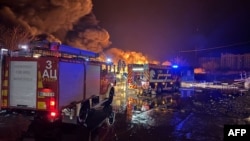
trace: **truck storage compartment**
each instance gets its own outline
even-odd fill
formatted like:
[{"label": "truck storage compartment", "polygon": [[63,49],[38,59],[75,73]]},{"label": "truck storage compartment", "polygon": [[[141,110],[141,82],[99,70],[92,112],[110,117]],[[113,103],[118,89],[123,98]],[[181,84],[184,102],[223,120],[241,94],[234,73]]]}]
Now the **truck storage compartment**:
[{"label": "truck storage compartment", "polygon": [[36,108],[36,100],[37,80],[37,62],[35,61],[10,61],[9,88],[9,93],[10,97],[9,98],[9,106],[13,107],[32,108]]},{"label": "truck storage compartment", "polygon": [[101,72],[101,66],[97,64],[92,64],[88,63],[86,66],[86,95],[85,99],[87,99],[94,95],[99,95],[100,93],[100,80],[101,76],[99,75],[101,75],[100,70]]},{"label": "truck storage compartment", "polygon": [[59,87],[59,109],[63,108],[62,107],[70,104],[70,102],[80,101],[83,100],[84,96],[84,65],[83,63],[79,63],[67,62],[60,61],[59,64]]}]

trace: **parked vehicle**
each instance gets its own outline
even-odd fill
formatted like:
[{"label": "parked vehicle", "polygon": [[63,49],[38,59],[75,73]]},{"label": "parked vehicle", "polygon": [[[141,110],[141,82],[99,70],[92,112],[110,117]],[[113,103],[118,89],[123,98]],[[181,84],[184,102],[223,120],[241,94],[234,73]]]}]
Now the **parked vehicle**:
[{"label": "parked vehicle", "polygon": [[164,91],[170,91],[172,92],[178,90],[178,89],[180,85],[180,77],[179,73],[176,73],[174,69],[170,66],[159,65],[151,64],[129,64],[128,67],[128,88],[131,89],[140,89],[145,93],[155,93],[159,94],[163,92]]},{"label": "parked vehicle", "polygon": [[[115,75],[111,70],[112,66],[112,62],[105,63],[107,62],[96,61],[98,54],[90,51],[78,49],[73,47],[56,43],[43,44],[37,43],[16,51],[9,51],[5,49],[1,49],[1,81],[1,110],[5,110],[8,112],[28,113],[35,120],[37,119],[50,122],[50,123],[57,122],[88,126],[86,121],[90,121],[89,117],[91,112],[95,109],[101,109],[104,111],[110,109],[114,94],[115,94]],[[105,112],[107,118],[114,119],[114,114],[111,109]],[[111,124],[114,122],[109,120]]]}]

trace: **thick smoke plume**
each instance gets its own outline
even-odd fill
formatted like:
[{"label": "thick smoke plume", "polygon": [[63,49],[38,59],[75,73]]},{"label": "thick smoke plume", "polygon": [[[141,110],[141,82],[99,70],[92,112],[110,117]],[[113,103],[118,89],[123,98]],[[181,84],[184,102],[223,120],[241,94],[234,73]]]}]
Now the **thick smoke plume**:
[{"label": "thick smoke plume", "polygon": [[[111,45],[110,36],[107,30],[103,29],[98,25],[99,21],[97,20],[95,16],[92,12],[93,4],[91,0],[36,0],[38,1],[30,0],[1,0],[0,3],[0,25],[4,25],[7,28],[18,26],[21,26],[27,30],[32,35],[37,37],[38,39],[43,40],[54,41],[73,46],[75,47],[92,51],[99,53],[102,59],[106,59],[107,56],[112,57],[115,62],[119,60],[123,60],[127,63],[148,63],[148,58],[143,55],[142,53],[130,51],[123,51],[119,49],[115,48],[107,49]],[[157,61],[152,63],[158,63]],[[104,53],[104,49],[106,50]]]},{"label": "thick smoke plume", "polygon": [[[18,1],[12,0],[5,0],[0,2],[1,5],[0,10],[0,14],[2,18],[1,24],[12,26],[20,25],[24,27],[32,33],[32,35],[39,35],[38,37],[46,38],[47,40],[54,41],[61,41],[62,43],[73,44],[72,41],[80,41],[77,39],[83,39],[85,44],[78,47],[89,49],[89,46],[95,46],[92,44],[98,44],[98,47],[104,47],[109,45],[106,40],[104,42],[102,36],[106,36],[109,37],[104,29],[98,27],[98,23],[95,18],[91,19],[96,21],[89,22],[88,20],[91,18],[83,18],[90,14],[92,10],[93,5],[91,0],[42,0],[38,1],[28,0],[22,0]],[[82,24],[86,19],[86,25]],[[78,28],[80,23],[81,27],[82,28]],[[95,38],[96,40],[99,43],[95,43]],[[90,30],[93,31],[90,35]],[[84,37],[88,36],[88,38]]]}]

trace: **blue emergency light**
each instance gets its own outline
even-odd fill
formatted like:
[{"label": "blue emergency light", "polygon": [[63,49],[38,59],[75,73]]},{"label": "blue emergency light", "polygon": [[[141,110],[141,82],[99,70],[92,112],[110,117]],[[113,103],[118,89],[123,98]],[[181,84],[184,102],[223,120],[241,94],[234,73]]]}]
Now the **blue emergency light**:
[{"label": "blue emergency light", "polygon": [[173,65],[172,68],[176,68],[174,69],[178,68],[178,65]]}]

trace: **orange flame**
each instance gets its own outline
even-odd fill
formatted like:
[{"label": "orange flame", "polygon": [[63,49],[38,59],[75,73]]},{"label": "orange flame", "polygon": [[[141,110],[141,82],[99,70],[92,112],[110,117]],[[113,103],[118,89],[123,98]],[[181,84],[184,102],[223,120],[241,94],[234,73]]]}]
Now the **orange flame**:
[{"label": "orange flame", "polygon": [[121,60],[125,61],[126,64],[145,64],[150,63],[155,64],[159,64],[159,61],[151,60],[147,58],[149,57],[144,56],[142,53],[133,51],[124,51],[120,49],[116,48],[112,48],[104,52],[100,53],[100,55],[99,60],[104,61],[108,59],[106,58],[111,58],[114,64],[117,64],[119,60]]}]

